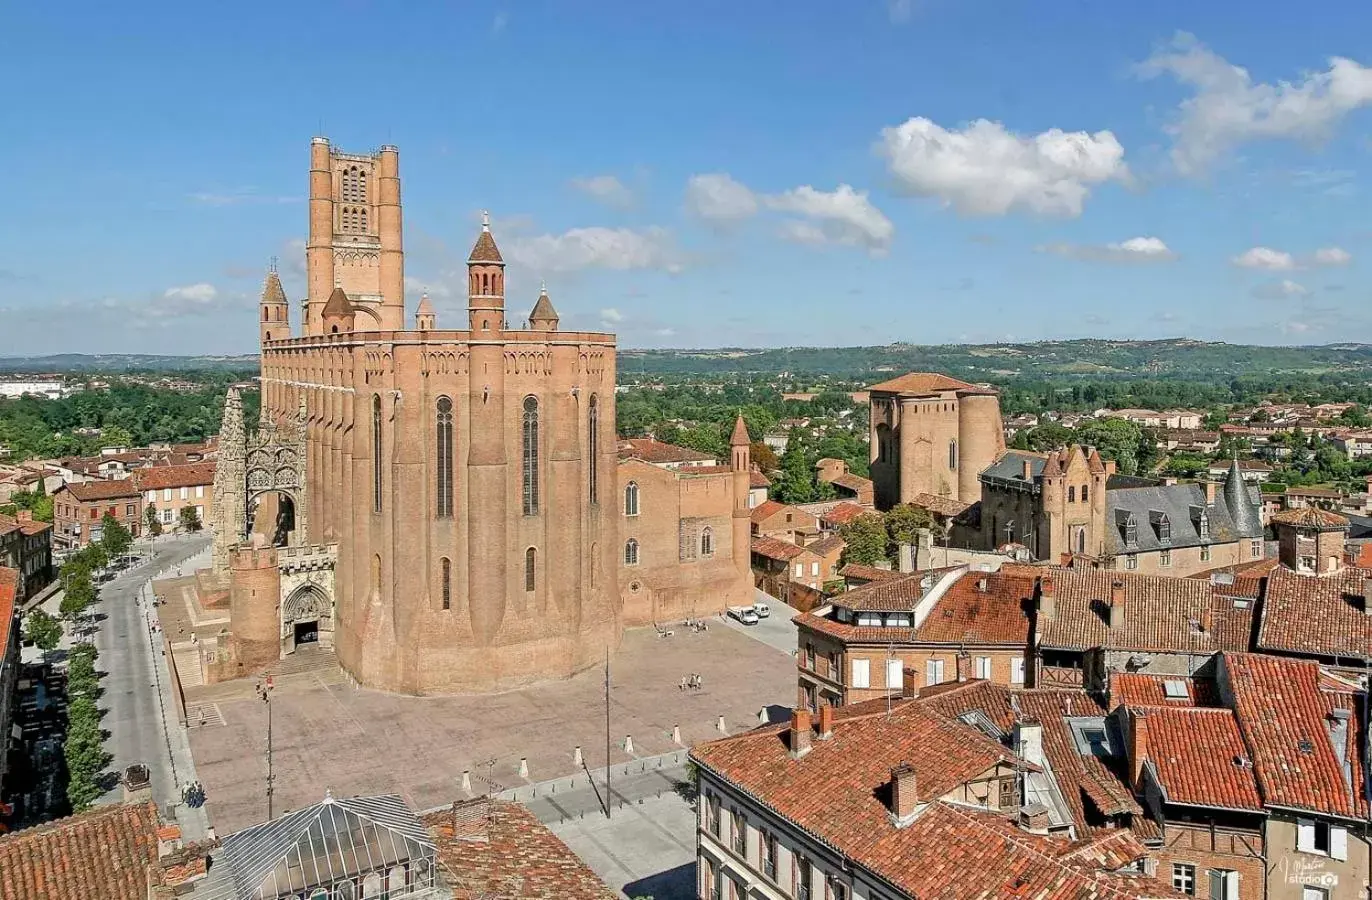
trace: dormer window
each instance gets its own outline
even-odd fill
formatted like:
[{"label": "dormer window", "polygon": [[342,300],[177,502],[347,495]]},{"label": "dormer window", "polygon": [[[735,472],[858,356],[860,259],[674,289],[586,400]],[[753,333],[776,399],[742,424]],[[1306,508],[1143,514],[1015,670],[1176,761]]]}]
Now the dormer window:
[{"label": "dormer window", "polygon": [[1138,546],[1138,530],[1137,521],[1132,513],[1122,513],[1119,520],[1119,525],[1123,534],[1125,545],[1131,547]]},{"label": "dormer window", "polygon": [[1172,535],[1172,529],[1170,518],[1166,512],[1158,511],[1150,511],[1150,521],[1155,531],[1158,540],[1163,543],[1170,542]]}]

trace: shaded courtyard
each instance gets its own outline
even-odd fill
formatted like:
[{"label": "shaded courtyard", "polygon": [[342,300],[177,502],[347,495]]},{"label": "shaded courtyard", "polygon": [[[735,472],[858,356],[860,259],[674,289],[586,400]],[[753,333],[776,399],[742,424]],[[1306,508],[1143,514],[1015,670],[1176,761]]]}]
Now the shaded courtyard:
[{"label": "shaded courtyard", "polygon": [[[501,694],[476,696],[406,697],[353,687],[325,653],[306,652],[281,669],[272,700],[274,815],[319,801],[327,788],[339,796],[398,792],[417,810],[486,792],[488,775],[497,791],[574,774],[574,747],[582,747],[586,765],[595,768],[605,765],[604,671],[598,667],[568,679]],[[732,629],[716,625],[703,634],[679,628],[673,637],[661,638],[651,629],[628,630],[611,666],[611,763],[652,756],[718,736],[717,723],[722,715],[730,734],[756,726],[761,707],[793,704],[795,691],[793,658]],[[267,712],[250,679],[186,689],[191,745],[198,775],[206,790],[211,820],[221,835],[266,818]],[[700,690],[680,690],[681,679],[692,672],[703,676]],[[471,794],[462,788],[463,771],[470,771]],[[673,726],[679,726],[682,745],[673,743]],[[527,760],[527,778],[519,775],[521,758]],[[632,737],[632,754],[625,752],[625,736]]]}]

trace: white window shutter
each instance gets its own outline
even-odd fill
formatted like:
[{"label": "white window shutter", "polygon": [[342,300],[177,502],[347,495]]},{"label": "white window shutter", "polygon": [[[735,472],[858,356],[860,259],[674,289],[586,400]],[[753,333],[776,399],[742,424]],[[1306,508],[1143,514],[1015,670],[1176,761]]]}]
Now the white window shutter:
[{"label": "white window shutter", "polygon": [[1017,684],[1023,684],[1025,680],[1025,662],[1023,658],[1012,658],[1011,663],[1011,682]]},{"label": "white window shutter", "polygon": [[886,685],[889,689],[897,689],[902,687],[902,661],[898,659],[889,659],[887,662]]},{"label": "white window shutter", "polygon": [[868,688],[870,685],[870,667],[869,660],[863,659],[852,659],[852,686],[855,688]]},{"label": "white window shutter", "polygon": [[1297,850],[1304,852],[1314,852],[1314,838],[1315,826],[1312,820],[1298,819],[1297,823],[1298,833]]},{"label": "white window shutter", "polygon": [[1347,832],[1345,828],[1337,826],[1330,826],[1330,856],[1337,860],[1347,860],[1348,856],[1347,847]]}]

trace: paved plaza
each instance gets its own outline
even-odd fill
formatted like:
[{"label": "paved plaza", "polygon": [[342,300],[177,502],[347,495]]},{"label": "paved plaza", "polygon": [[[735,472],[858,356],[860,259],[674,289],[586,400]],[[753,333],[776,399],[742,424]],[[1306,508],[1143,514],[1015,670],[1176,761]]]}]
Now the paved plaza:
[{"label": "paved plaza", "polygon": [[[488,776],[497,792],[574,774],[573,748],[581,746],[586,767],[605,766],[604,671],[598,667],[571,678],[517,691],[484,696],[408,697],[355,688],[323,657],[317,667],[278,677],[272,701],[274,815],[318,801],[327,789],[341,795],[399,792],[417,810],[486,792]],[[677,627],[675,635],[662,639],[651,629],[630,630],[612,661],[611,763],[660,755],[716,736],[721,715],[730,734],[756,726],[761,708],[790,706],[796,694],[792,655],[717,622],[704,634]],[[211,821],[222,835],[266,818],[267,706],[254,696],[252,681],[244,680],[186,690],[196,772],[206,790]],[[703,676],[700,690],[681,690],[678,683],[691,672]],[[470,771],[471,795],[462,788],[463,771]],[[673,743],[673,726],[679,726],[682,745]],[[625,737],[632,738],[632,753],[625,752]],[[526,760],[527,776],[520,775],[521,760]]]}]

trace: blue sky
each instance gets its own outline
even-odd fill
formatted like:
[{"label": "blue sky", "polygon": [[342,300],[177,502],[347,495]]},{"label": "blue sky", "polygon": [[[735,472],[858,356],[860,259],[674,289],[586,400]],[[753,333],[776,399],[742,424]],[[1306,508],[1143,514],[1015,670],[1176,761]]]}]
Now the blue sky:
[{"label": "blue sky", "polygon": [[1311,7],[1262,0],[1125,4],[1083,0],[872,0],[868,2],[353,2],[8,4],[1,16],[0,168],[8,175],[0,221],[0,355],[55,352],[234,353],[256,349],[254,306],[268,258],[279,255],[292,307],[301,298],[309,137],[321,132],[348,151],[395,143],[401,150],[410,310],[426,288],[436,301],[440,326],[461,321],[461,269],[484,207],[508,261],[511,320],[532,306],[542,278],[567,325],[614,329],[625,346],[775,346],[1183,336],[1254,343],[1372,341],[1366,177],[1372,140],[1372,4],[1334,0]]}]

